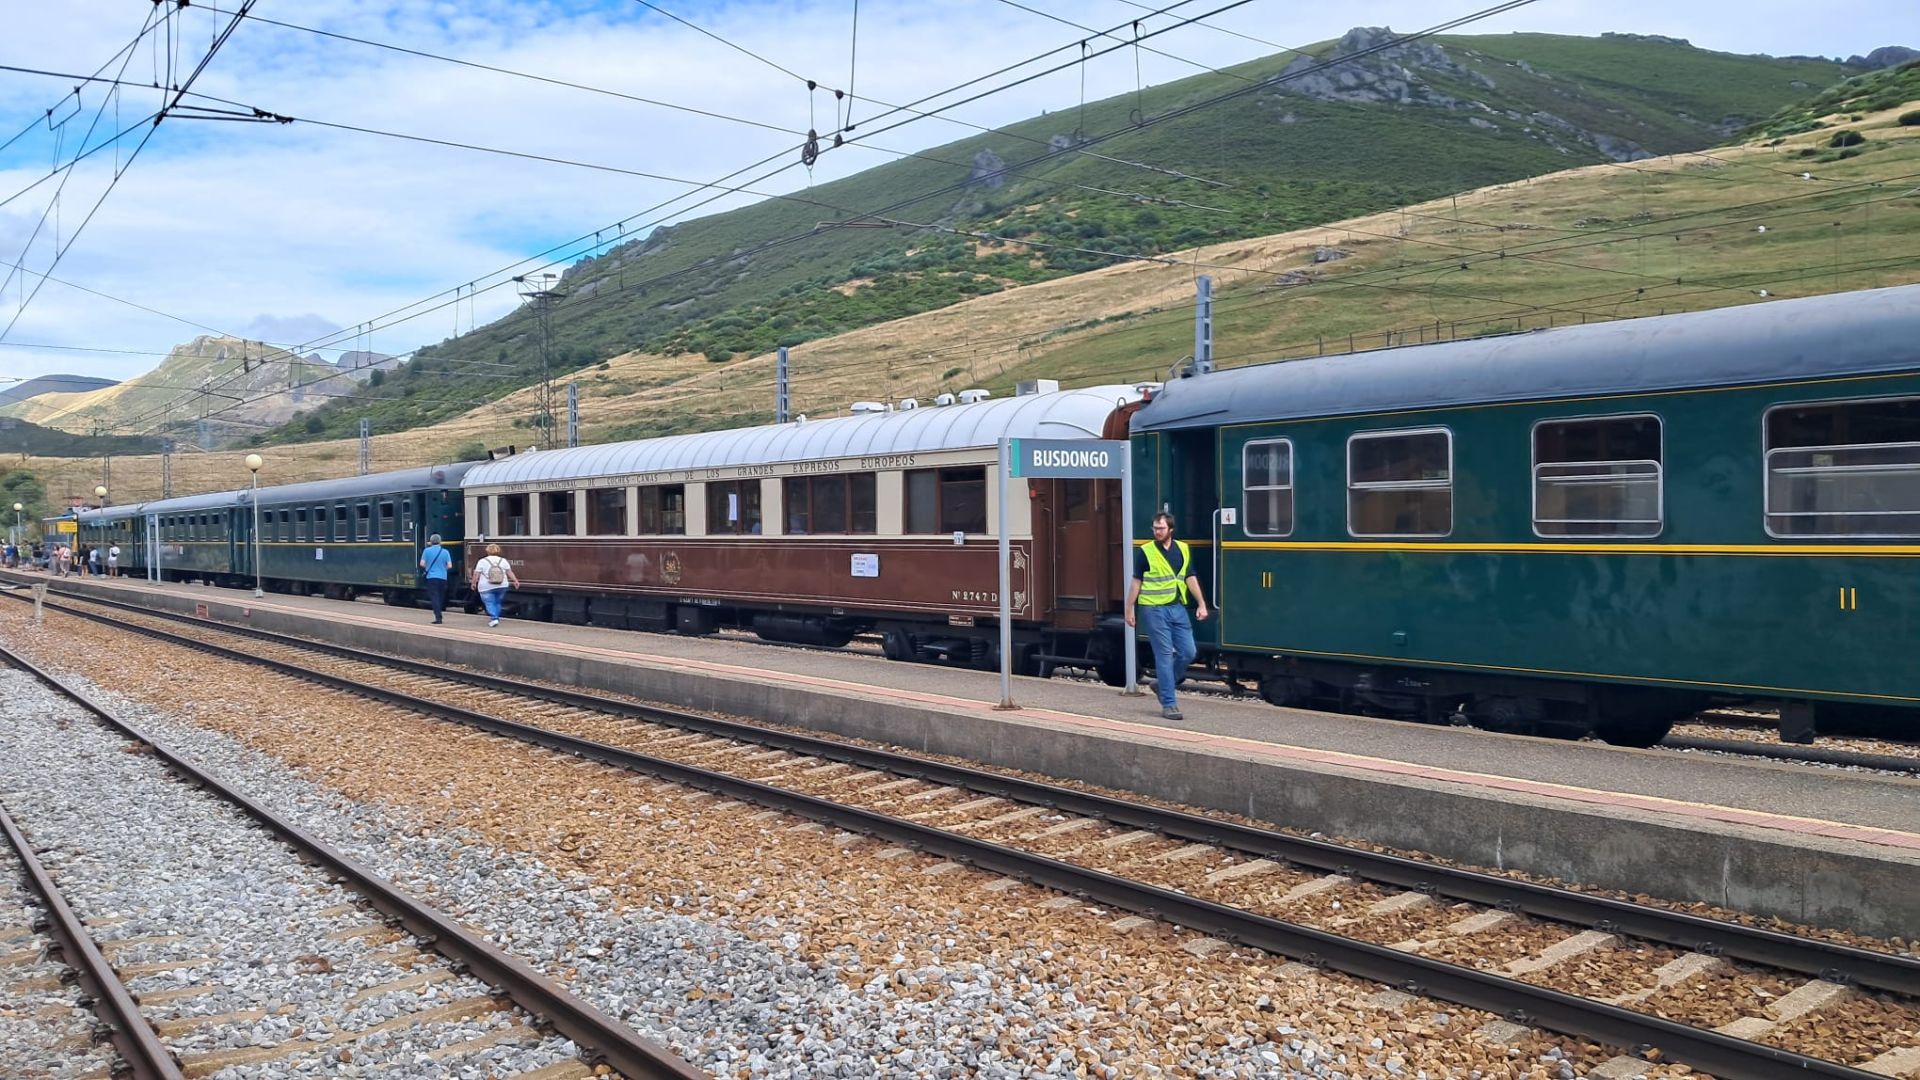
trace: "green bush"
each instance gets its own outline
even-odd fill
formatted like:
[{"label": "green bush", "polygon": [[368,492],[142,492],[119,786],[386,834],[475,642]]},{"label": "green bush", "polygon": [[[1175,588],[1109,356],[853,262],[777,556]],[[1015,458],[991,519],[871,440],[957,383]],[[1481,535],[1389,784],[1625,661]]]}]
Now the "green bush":
[{"label": "green bush", "polygon": [[318,434],[325,430],[325,421],[323,417],[317,414],[310,414],[304,422],[304,430],[310,434]]},{"label": "green bush", "polygon": [[735,355],[733,351],[726,349],[719,349],[706,353],[707,361],[714,363],[722,363],[727,362],[733,359]]},{"label": "green bush", "polygon": [[384,382],[386,377],[384,369],[375,369],[369,375],[368,382],[368,386],[373,387],[380,387]]},{"label": "green bush", "polygon": [[1834,133],[1827,144],[1831,147],[1842,147],[1859,145],[1866,141],[1865,137],[1855,130],[1842,130]]},{"label": "green bush", "polygon": [[485,459],[489,448],[479,440],[475,439],[463,443],[453,451],[453,461],[471,461]]},{"label": "green bush", "polygon": [[1920,126],[1920,110],[1914,110],[1901,114],[1898,118],[1898,123],[1903,126]]}]

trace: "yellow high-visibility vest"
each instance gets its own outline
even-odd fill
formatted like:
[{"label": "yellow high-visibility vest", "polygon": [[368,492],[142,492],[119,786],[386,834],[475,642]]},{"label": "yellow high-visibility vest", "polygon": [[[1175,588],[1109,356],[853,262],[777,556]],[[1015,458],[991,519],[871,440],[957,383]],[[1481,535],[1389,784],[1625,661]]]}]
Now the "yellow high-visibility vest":
[{"label": "yellow high-visibility vest", "polygon": [[1181,559],[1179,570],[1175,572],[1157,543],[1150,541],[1142,545],[1149,570],[1142,578],[1138,598],[1138,604],[1153,606],[1167,605],[1177,600],[1184,605],[1188,600],[1188,589],[1186,583],[1191,563],[1190,550],[1187,543],[1175,540],[1175,544]]}]

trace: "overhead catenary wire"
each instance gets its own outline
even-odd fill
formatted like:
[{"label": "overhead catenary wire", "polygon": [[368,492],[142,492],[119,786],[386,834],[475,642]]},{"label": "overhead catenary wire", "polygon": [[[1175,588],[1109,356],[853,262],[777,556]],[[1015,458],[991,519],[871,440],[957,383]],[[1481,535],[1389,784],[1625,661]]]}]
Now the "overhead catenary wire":
[{"label": "overhead catenary wire", "polygon": [[[48,275],[59,265],[126,174],[140,153],[158,130],[170,107],[177,106],[206,68],[219,48],[227,41],[256,0],[242,0],[241,10],[216,37],[193,70],[185,79],[171,84],[171,102],[160,110],[152,125],[130,153],[124,163],[118,164],[105,189],[64,243],[56,249],[48,269]],[[0,328],[0,342],[5,340],[46,283],[48,277],[42,276],[4,328]],[[95,120],[104,114],[104,103]],[[33,242],[29,236],[28,247]]]},{"label": "overhead catenary wire", "polygon": [[[382,316],[382,318],[402,317],[402,321],[408,319],[415,318],[444,306],[443,304],[437,304],[427,308],[423,311],[415,311],[410,314],[406,314],[408,308],[398,309],[386,316]],[[740,174],[748,171],[762,164],[765,164],[775,159],[777,155],[764,159],[758,163],[740,169],[731,174],[725,179],[729,179]],[[719,191],[695,204],[694,209],[713,201],[718,198],[722,197],[730,192],[724,191]],[[1249,2],[1249,0],[1236,0],[1228,5],[1229,8],[1239,6],[1244,3]],[[1170,5],[1169,10],[1173,7],[1178,7],[1192,1],[1190,0],[1177,0],[1177,3]],[[678,201],[685,196],[681,195],[669,200],[665,203],[660,205],[666,206]],[[787,165],[775,170],[767,175],[773,175],[790,167],[792,164],[790,161]],[[972,85],[982,80],[977,78],[961,84],[962,87]],[[500,287],[505,284],[505,281],[501,281],[487,287],[490,289]],[[890,108],[890,112],[895,112],[904,111],[904,107],[895,106]],[[564,249],[567,245],[561,245],[549,250],[549,253]],[[953,107],[966,102],[961,102],[957,103],[953,103],[940,107],[943,109]],[[921,119],[932,114],[924,113],[919,113],[915,115]],[[890,127],[898,127],[909,121],[899,121]],[[1049,55],[1054,52],[1058,52],[1060,49],[1054,49],[1040,55]],[[514,264],[516,267],[524,265],[531,260],[524,260],[520,263]],[[691,208],[682,208],[678,213],[687,213]],[[272,115],[256,109],[255,112],[262,115]],[[1075,147],[1073,152],[1084,152],[1081,148]],[[469,301],[471,304],[472,291],[470,286],[469,297]],[[968,100],[973,100],[977,100],[980,95],[976,95]],[[1153,171],[1168,172],[1170,170],[1157,169]],[[713,187],[717,185],[709,184],[704,187]],[[409,308],[417,307],[420,305],[409,305]],[[1169,173],[1172,175],[1182,175],[1177,173]],[[436,296],[445,295],[444,293],[436,294]],[[936,94],[932,97],[937,97],[941,94]],[[1139,167],[1152,168],[1143,165]],[[1207,17],[1203,15],[1198,17],[1201,18]],[[1050,154],[1046,156],[1054,156],[1056,155]],[[237,105],[239,103],[228,103]],[[432,298],[428,298],[430,303]],[[1117,159],[1108,159],[1111,160],[1119,160]]]}]

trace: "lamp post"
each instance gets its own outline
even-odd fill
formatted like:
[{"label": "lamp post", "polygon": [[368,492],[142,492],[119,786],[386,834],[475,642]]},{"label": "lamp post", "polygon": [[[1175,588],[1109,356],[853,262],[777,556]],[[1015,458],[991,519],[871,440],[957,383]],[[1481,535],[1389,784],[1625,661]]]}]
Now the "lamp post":
[{"label": "lamp post", "polygon": [[256,599],[264,597],[260,539],[261,527],[260,507],[258,501],[258,473],[264,462],[259,454],[248,454],[244,461],[251,474],[251,486],[253,518],[253,558],[256,574],[256,586],[253,594]]},{"label": "lamp post", "polygon": [[[104,510],[107,505],[108,490],[105,485],[97,485],[94,489],[94,493],[98,501],[100,510]],[[104,573],[104,559],[101,563],[90,565],[90,571],[97,569]],[[90,552],[98,553],[98,540]],[[107,528],[104,518],[99,525],[103,529]]]}]

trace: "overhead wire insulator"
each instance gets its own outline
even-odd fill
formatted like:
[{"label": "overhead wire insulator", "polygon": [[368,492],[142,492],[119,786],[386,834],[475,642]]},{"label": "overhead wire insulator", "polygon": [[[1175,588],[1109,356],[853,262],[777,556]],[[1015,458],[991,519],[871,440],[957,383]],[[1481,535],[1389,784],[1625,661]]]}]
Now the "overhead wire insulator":
[{"label": "overhead wire insulator", "polygon": [[800,151],[800,158],[803,165],[809,167],[814,165],[820,155],[819,138],[816,130],[809,129],[806,140]]}]

